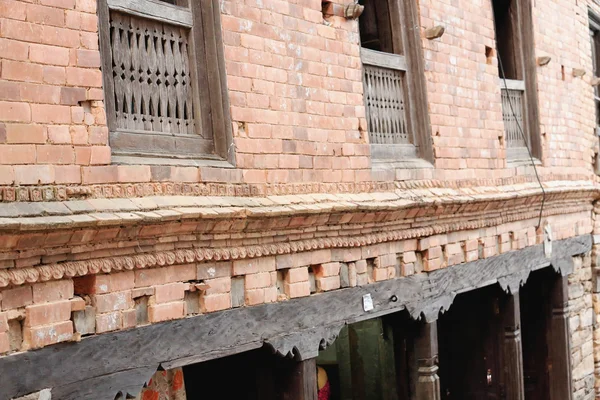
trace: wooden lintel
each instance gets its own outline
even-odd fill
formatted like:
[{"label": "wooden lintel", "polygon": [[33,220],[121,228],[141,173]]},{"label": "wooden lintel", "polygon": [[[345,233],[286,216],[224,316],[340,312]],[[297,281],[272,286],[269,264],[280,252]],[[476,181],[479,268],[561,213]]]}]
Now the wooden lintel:
[{"label": "wooden lintel", "polygon": [[[10,399],[47,388],[61,394],[61,399],[113,400],[117,392],[130,389],[133,384],[142,385],[147,374],[162,364],[183,366],[195,362],[217,358],[254,348],[265,342],[275,344],[279,349],[304,348],[289,342],[290,336],[301,342],[306,342],[303,333],[311,337],[309,349],[313,349],[316,337],[323,334],[323,344],[335,333],[335,329],[323,333],[314,327],[340,327],[347,322],[397,312],[406,308],[415,319],[424,315],[428,322],[434,321],[441,309],[448,309],[457,293],[490,285],[515,275],[521,277],[524,270],[532,271],[556,264],[564,265],[570,257],[590,251],[592,242],[590,234],[553,242],[553,259],[546,258],[542,244],[481,260],[454,266],[436,271],[359,287],[344,289],[309,297],[278,303],[239,308],[195,317],[161,323],[125,331],[84,338],[78,343],[66,343],[0,358],[0,400]],[[371,311],[364,311],[362,301],[364,294],[370,294],[375,308]],[[136,370],[136,378],[126,378]]]}]

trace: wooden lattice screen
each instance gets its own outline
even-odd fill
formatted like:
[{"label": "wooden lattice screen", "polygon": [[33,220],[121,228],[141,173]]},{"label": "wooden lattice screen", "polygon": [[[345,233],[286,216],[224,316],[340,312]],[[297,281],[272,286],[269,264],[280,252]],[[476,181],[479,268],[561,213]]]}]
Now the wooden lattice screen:
[{"label": "wooden lattice screen", "polygon": [[524,94],[524,85],[522,81],[507,80],[506,85],[501,79],[502,91],[502,111],[507,147],[518,148],[524,148],[529,146],[529,142],[524,119],[524,106],[523,102]]},{"label": "wooden lattice screen", "polygon": [[194,134],[194,118],[188,42],[190,29],[117,12],[110,12],[110,39],[112,58],[116,120],[117,128],[132,131],[179,134]]},{"label": "wooden lattice screen", "polygon": [[362,49],[363,73],[367,119],[370,139],[370,144],[411,144],[412,140],[409,131],[406,113],[404,83],[404,77],[406,69],[404,57],[397,55]]}]

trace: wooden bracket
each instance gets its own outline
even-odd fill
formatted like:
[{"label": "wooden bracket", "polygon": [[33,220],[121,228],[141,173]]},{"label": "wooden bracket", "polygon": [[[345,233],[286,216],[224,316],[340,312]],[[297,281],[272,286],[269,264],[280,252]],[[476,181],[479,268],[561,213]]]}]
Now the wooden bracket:
[{"label": "wooden bracket", "polygon": [[550,63],[551,59],[551,57],[547,56],[540,56],[542,57],[538,57],[537,62],[538,66],[544,66]]},{"label": "wooden bracket", "polygon": [[427,29],[424,31],[424,35],[427,39],[431,40],[439,38],[445,33],[445,29],[443,26],[439,25],[432,28]]},{"label": "wooden bracket", "polygon": [[355,4],[350,4],[346,6],[344,13],[344,17],[347,19],[355,19],[359,18],[362,14],[364,10],[364,6],[359,4],[353,3]]}]

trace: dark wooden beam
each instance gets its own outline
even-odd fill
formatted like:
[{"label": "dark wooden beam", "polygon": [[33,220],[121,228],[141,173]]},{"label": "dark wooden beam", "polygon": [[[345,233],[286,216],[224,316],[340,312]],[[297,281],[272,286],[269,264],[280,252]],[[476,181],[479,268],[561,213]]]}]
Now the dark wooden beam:
[{"label": "dark wooden beam", "polygon": [[519,292],[508,295],[502,310],[503,314],[504,338],[504,364],[506,400],[524,400],[525,396],[524,391],[524,383],[523,362],[521,329],[520,303]]},{"label": "dark wooden beam", "polygon": [[552,306],[552,316],[549,335],[547,335],[550,340],[549,346],[550,364],[550,396],[551,400],[570,400],[572,396],[571,357],[568,306],[568,277],[558,277],[553,284],[551,296]]},{"label": "dark wooden beam", "polygon": [[416,392],[416,400],[441,400],[440,379],[438,375],[438,337],[437,322],[425,323],[420,325],[415,342],[415,357],[417,361]]},{"label": "dark wooden beam", "polygon": [[[535,270],[556,264],[564,266],[568,257],[585,253],[591,249],[591,235],[553,242],[553,259],[546,259],[543,246],[539,245],[482,260],[450,267],[427,274],[421,274],[359,287],[344,289],[305,298],[272,304],[241,308],[147,326],[125,331],[84,338],[78,343],[66,343],[0,358],[0,400],[10,399],[47,388],[63,393],[64,398],[103,400],[113,400],[115,392],[112,397],[103,395],[113,389],[101,379],[108,375],[128,374],[131,370],[150,371],[162,366],[183,366],[261,347],[265,342],[276,343],[281,352],[302,359],[303,348],[313,355],[315,349],[329,342],[336,329],[344,324],[397,312],[406,308],[414,318],[424,315],[430,322],[436,318],[441,308],[449,309],[455,294],[490,285],[516,274],[522,276],[522,270]],[[374,311],[364,312],[361,297],[369,293],[373,299]],[[77,397],[82,381],[93,383],[85,389],[98,392],[87,397]],[[290,336],[301,345],[291,343]]]},{"label": "dark wooden beam", "polygon": [[282,400],[318,400],[317,391],[317,371],[316,360],[315,358],[298,362],[294,364],[284,378],[282,394]]}]

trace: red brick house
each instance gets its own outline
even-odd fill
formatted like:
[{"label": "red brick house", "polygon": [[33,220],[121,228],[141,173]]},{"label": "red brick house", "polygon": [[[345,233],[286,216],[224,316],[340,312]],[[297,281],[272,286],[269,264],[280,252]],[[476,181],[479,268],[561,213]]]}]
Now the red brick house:
[{"label": "red brick house", "polygon": [[188,399],[203,398],[276,399],[316,399],[326,373],[331,399],[590,399],[600,397],[600,335],[598,307],[596,199],[600,198],[598,173],[600,5],[596,0],[360,0],[133,0],[0,0],[0,399]]}]

